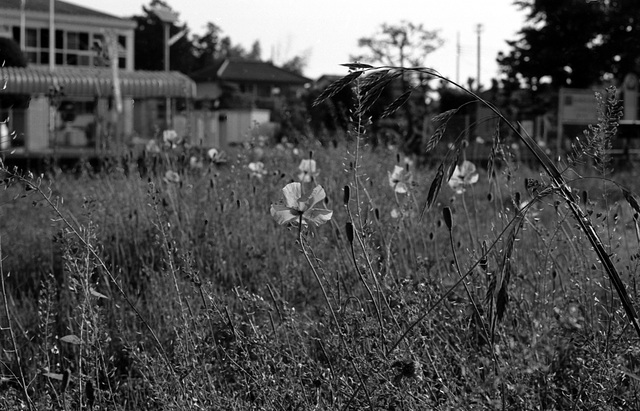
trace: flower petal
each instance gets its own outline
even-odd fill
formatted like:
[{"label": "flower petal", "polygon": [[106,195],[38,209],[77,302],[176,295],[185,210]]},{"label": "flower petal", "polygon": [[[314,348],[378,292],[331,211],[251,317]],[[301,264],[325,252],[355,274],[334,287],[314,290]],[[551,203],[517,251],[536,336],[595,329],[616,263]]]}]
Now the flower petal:
[{"label": "flower petal", "polygon": [[389,173],[388,172],[389,178],[389,183],[391,187],[395,189],[397,182],[402,180],[402,179],[404,168],[400,166],[396,165],[395,164],[393,172]]},{"label": "flower petal", "polygon": [[459,187],[463,186],[464,182],[456,172],[454,170],[454,173],[450,179],[449,178],[448,184],[451,188],[455,190]]},{"label": "flower petal", "polygon": [[311,159],[303,159],[300,164],[299,166],[299,170],[303,172],[308,172],[306,173],[314,174],[316,171],[316,164],[315,160]]},{"label": "flower petal", "polygon": [[298,180],[300,180],[302,182],[311,182],[311,175],[306,172],[302,172],[298,174]]},{"label": "flower petal", "polygon": [[310,209],[303,214],[303,218],[315,225],[318,226],[327,222],[331,219],[333,212],[332,210],[320,209]]},{"label": "flower petal", "polygon": [[276,221],[280,225],[282,225],[299,220],[300,213],[297,211],[283,205],[275,204],[271,205],[270,212],[272,216]]},{"label": "flower petal", "polygon": [[214,159],[218,157],[219,156],[219,152],[216,148],[212,148],[207,151],[207,154],[210,159]]},{"label": "flower petal", "polygon": [[470,185],[473,184],[477,183],[479,179],[479,174],[476,172],[472,173],[474,174],[468,175],[467,175],[465,179],[465,183]]},{"label": "flower petal", "polygon": [[403,182],[398,182],[395,186],[394,190],[395,190],[396,193],[402,194],[406,194],[408,190],[407,185]]},{"label": "flower petal", "polygon": [[323,200],[327,196],[324,190],[321,185],[317,185],[311,192],[308,196],[306,200],[304,201],[305,205],[305,210],[312,209],[315,205]]},{"label": "flower petal", "polygon": [[464,176],[469,175],[476,172],[476,168],[475,164],[468,160],[464,160],[461,166],[461,174],[466,175]]},{"label": "flower petal", "polygon": [[285,200],[286,206],[293,209],[298,210],[298,202],[302,194],[302,189],[300,183],[295,182],[286,185],[282,190]]}]

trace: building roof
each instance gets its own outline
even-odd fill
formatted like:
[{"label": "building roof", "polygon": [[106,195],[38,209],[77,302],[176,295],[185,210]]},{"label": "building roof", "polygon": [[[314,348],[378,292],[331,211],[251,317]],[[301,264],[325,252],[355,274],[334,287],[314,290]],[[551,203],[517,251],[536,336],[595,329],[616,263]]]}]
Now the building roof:
[{"label": "building roof", "polygon": [[[62,91],[68,96],[113,96],[113,71],[109,68],[57,67],[52,72],[46,67],[0,67],[0,85],[4,85],[4,89],[0,88],[0,95],[5,94],[47,94],[52,86],[58,86],[63,87]],[[122,95],[127,97],[140,98],[181,97],[194,98],[196,93],[195,82],[185,75],[178,72],[150,71],[118,71]]]},{"label": "building roof", "polygon": [[[57,14],[62,14],[79,16],[103,18],[116,19],[121,19],[118,17],[71,3],[59,0],[55,0],[54,11]],[[50,0],[25,0],[25,11],[30,12],[49,12]],[[21,0],[0,0],[0,9],[10,9],[21,10]]]},{"label": "building roof", "polygon": [[190,77],[197,82],[210,82],[218,80],[234,82],[261,82],[273,84],[288,84],[303,85],[312,81],[308,78],[278,67],[269,62],[254,61],[250,61],[242,59],[231,58],[218,61],[206,68],[190,74]]},{"label": "building roof", "polygon": [[319,89],[323,89],[334,82],[344,77],[345,75],[324,74],[317,79],[314,84],[314,87]]}]

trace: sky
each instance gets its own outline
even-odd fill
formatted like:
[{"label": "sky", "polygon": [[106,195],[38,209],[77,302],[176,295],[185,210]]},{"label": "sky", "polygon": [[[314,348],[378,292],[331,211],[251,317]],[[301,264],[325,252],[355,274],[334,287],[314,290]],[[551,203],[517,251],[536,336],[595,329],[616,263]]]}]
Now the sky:
[{"label": "sky", "polygon": [[[277,65],[299,55],[307,55],[307,65],[304,71],[305,76],[315,79],[324,74],[346,75],[347,69],[339,64],[351,62],[350,56],[364,52],[358,46],[358,39],[375,34],[383,23],[396,24],[404,20],[423,25],[425,29],[438,31],[445,44],[428,56],[425,65],[452,79],[465,83],[468,77],[477,77],[478,65],[477,56],[478,42],[477,25],[482,24],[480,39],[480,78],[483,85],[490,85],[490,79],[498,77],[498,67],[495,61],[498,51],[509,52],[506,40],[514,40],[524,23],[525,13],[512,4],[514,0],[366,0],[326,0],[320,1],[298,0],[167,0],[167,4],[179,13],[179,24],[186,23],[193,34],[204,34],[207,22],[215,23],[231,41],[249,50],[256,39],[260,42],[263,60],[271,60]],[[150,5],[150,0],[65,0],[122,18],[142,14],[142,7]],[[460,53],[457,57],[457,36],[460,40]]]}]

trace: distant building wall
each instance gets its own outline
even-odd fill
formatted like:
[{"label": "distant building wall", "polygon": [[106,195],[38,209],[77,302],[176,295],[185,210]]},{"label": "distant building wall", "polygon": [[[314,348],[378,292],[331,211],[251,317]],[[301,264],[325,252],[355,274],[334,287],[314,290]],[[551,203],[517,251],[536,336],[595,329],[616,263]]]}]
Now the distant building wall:
[{"label": "distant building wall", "polygon": [[26,147],[26,151],[36,151],[48,148],[49,146],[49,132],[48,128],[49,110],[48,98],[42,95],[32,96],[29,106],[29,110],[26,111],[25,135],[29,137],[25,139]]},{"label": "distant building wall", "polygon": [[192,130],[194,138],[196,144],[201,144],[205,147],[214,147],[218,148],[221,147],[220,136],[220,129],[219,114],[217,111],[205,110],[199,110],[194,112]]},{"label": "distant building wall", "polygon": [[249,109],[245,110],[225,110],[220,112],[221,116],[221,120],[220,125],[222,140],[229,144],[240,144],[249,140],[252,135],[252,131],[256,130],[260,124],[268,123],[270,120],[270,110],[258,109]]},{"label": "distant building wall", "polygon": [[198,83],[197,88],[196,94],[196,98],[200,100],[214,100],[219,98],[222,94],[222,90],[219,84],[211,82],[205,82],[201,83]]}]

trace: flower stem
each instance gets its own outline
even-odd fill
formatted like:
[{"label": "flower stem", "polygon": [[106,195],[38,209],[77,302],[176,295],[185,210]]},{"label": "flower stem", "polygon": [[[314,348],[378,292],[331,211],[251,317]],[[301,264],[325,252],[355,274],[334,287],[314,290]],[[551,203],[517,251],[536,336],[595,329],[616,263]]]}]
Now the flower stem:
[{"label": "flower stem", "polygon": [[299,222],[298,237],[301,248],[304,255],[313,273],[316,280],[319,285],[326,303],[330,311],[339,333],[342,335],[337,317],[328,297],[328,295],[323,285],[318,273],[313,264],[304,245],[302,234],[302,215],[300,215]]}]

